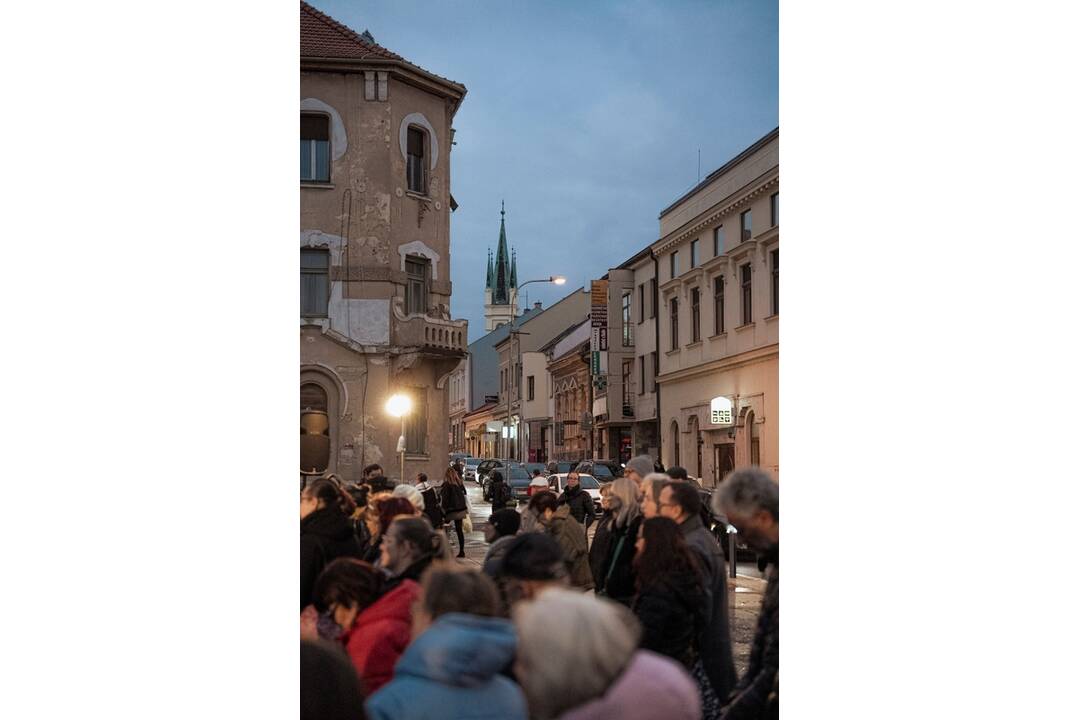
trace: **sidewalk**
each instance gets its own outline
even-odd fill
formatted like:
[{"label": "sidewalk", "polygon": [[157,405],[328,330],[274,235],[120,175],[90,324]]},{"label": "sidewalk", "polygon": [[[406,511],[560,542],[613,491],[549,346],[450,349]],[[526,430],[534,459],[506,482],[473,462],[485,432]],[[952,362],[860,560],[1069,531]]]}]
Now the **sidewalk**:
[{"label": "sidewalk", "polygon": [[[758,615],[766,585],[766,580],[739,574],[734,580],[728,578],[729,602],[733,612],[731,630],[736,671],[740,676],[747,668],[749,655]],[[483,529],[491,513],[491,505],[483,500],[481,488],[475,482],[465,482],[472,511],[473,532],[466,535],[466,557],[456,561],[480,570],[488,548],[483,535]],[[452,551],[457,552],[456,535],[450,531]]]}]

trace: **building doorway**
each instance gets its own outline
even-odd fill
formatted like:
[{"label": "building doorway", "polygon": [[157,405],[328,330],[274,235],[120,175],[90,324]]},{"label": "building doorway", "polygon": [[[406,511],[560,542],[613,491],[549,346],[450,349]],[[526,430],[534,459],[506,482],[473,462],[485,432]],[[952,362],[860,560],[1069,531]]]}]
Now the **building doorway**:
[{"label": "building doorway", "polygon": [[723,480],[735,467],[735,443],[723,443],[713,445],[713,480],[714,486],[718,486]]}]

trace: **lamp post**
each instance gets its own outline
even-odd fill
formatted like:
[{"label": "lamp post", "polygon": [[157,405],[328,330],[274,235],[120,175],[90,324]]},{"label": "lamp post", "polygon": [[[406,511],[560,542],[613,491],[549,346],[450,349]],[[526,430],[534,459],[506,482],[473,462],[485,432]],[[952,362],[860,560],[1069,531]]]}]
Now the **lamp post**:
[{"label": "lamp post", "polygon": [[[511,395],[514,385],[511,379],[511,373],[514,381],[518,378],[514,367],[513,343],[516,332],[515,327],[516,315],[512,313],[508,335],[510,341],[508,349],[507,398],[504,451],[504,456],[509,463],[511,415]],[[520,289],[532,283],[552,283],[556,285],[562,285],[566,283],[566,277],[554,275],[547,278],[533,279],[520,284],[515,290],[516,295],[520,295]],[[519,452],[520,456],[520,447],[518,447]]]},{"label": "lamp post", "polygon": [[387,400],[385,408],[388,414],[392,416],[401,418],[401,433],[398,440],[397,449],[400,455],[400,482],[405,484],[405,456],[406,442],[405,437],[406,429],[405,425],[406,421],[406,417],[411,410],[411,398],[407,395],[403,393],[396,393]]}]

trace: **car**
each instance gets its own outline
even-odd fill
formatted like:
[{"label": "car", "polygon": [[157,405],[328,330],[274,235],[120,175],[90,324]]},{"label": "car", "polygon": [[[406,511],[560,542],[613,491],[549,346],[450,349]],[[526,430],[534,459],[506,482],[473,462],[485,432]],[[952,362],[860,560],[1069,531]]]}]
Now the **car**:
[{"label": "car", "polygon": [[525,467],[521,465],[511,465],[509,469],[509,477],[507,480],[511,493],[513,499],[519,501],[528,500],[530,493],[530,483],[532,479],[531,473],[527,471]]},{"label": "car", "polygon": [[[490,476],[493,470],[500,470],[503,474],[504,480],[506,480],[506,473],[507,461],[494,459],[492,460],[486,460],[477,467],[477,478],[483,492],[483,497],[485,501],[490,501]],[[511,461],[510,465],[520,465]]]},{"label": "car", "polygon": [[463,480],[477,481],[477,469],[483,459],[471,457],[466,457],[463,461],[464,463]]},{"label": "car", "polygon": [[583,473],[590,474],[602,482],[610,481],[623,476],[623,466],[616,461],[610,460],[584,460],[575,464],[573,469]]},{"label": "car", "polygon": [[546,464],[544,463],[529,462],[531,463],[524,463],[524,467],[531,477],[534,473],[537,469],[543,475],[547,475]]},{"label": "car", "polygon": [[[579,482],[581,486],[592,498],[598,509],[601,498],[600,489],[600,484],[594,476],[587,474],[579,474]],[[566,487],[566,479],[569,473],[559,473],[548,476],[548,488],[557,495],[560,495]]]},{"label": "car", "polygon": [[[555,472],[560,473],[567,473],[578,463],[567,461],[563,461],[559,462],[555,462],[556,469]],[[549,474],[545,466],[545,474]]]}]

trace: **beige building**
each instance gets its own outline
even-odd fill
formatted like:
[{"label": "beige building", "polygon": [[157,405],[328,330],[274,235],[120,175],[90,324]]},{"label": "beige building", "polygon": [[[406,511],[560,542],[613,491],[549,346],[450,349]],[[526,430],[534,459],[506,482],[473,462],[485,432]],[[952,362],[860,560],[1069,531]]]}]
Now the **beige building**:
[{"label": "beige building", "polygon": [[447,384],[448,388],[448,408],[450,427],[449,452],[466,452],[465,445],[465,415],[468,410],[468,401],[470,394],[470,359],[468,354],[458,365],[451,374]]},{"label": "beige building", "polygon": [[[777,128],[710,175],[660,214],[660,239],[649,248],[658,260],[659,395],[662,462],[667,466],[680,465],[711,487],[732,468],[750,464],[759,464],[778,478],[779,248],[779,141]],[[640,288],[645,278],[647,264],[639,261],[634,280]],[[645,347],[636,349],[640,361]]]},{"label": "beige building", "polygon": [[552,434],[553,442],[550,460],[569,461],[591,458],[590,437],[592,418],[590,406],[592,401],[591,380],[589,361],[591,332],[590,321],[587,319],[568,328],[540,350],[546,354],[551,396],[549,406],[552,419]]},{"label": "beige building", "polygon": [[646,248],[620,265],[620,269],[629,271],[633,274],[631,299],[632,347],[634,355],[631,389],[633,404],[632,443],[635,454],[647,454],[655,458],[660,456],[661,438],[658,425],[658,405],[657,378],[659,367],[656,338],[658,293],[656,278],[656,270],[658,263],[650,248]]},{"label": "beige building", "polygon": [[383,409],[393,393],[408,393],[414,402],[406,421],[406,473],[441,474],[448,461],[448,378],[466,354],[467,322],[450,318],[450,211],[455,205],[449,186],[454,117],[465,94],[466,87],[424,70],[377,44],[368,32],[359,34],[301,2],[300,121],[301,155],[300,197],[301,301],[300,334],[300,407],[325,410],[329,420],[330,454],[327,469],[350,479],[358,478],[363,465],[378,461],[392,477],[398,475],[397,443],[402,424]]}]

